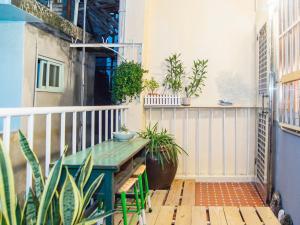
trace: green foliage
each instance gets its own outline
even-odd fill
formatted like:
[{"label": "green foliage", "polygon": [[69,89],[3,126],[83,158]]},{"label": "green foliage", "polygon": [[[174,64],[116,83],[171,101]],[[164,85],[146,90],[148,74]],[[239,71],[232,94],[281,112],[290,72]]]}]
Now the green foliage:
[{"label": "green foliage", "polygon": [[142,68],[140,64],[132,62],[123,62],[117,67],[115,72],[112,78],[112,97],[114,102],[126,102],[127,100],[131,101],[135,98],[139,96],[143,89],[143,74],[147,72],[147,71]]},{"label": "green foliage", "polygon": [[178,155],[183,153],[187,154],[185,150],[177,144],[176,143],[175,139],[172,135],[168,133],[166,129],[162,129],[159,133],[158,128],[158,123],[156,123],[152,128],[150,124],[145,131],[139,133],[140,136],[147,139],[150,139],[150,142],[147,147],[147,151],[152,156],[150,157],[158,159],[163,168],[165,162],[171,162],[175,165],[178,161]]},{"label": "green foliage", "polygon": [[170,90],[175,94],[179,93],[182,89],[183,85],[183,80],[185,73],[183,63],[180,58],[181,55],[179,54],[173,54],[165,60],[167,63],[167,73],[163,82],[163,86]]},{"label": "green foliage", "polygon": [[[46,180],[42,175],[39,162],[34,152],[31,150],[25,137],[20,131],[19,133],[21,149],[33,172],[34,184],[35,190],[30,189],[26,197],[23,207],[21,207],[15,193],[13,171],[9,156],[3,147],[2,141],[0,139],[0,183],[4,185],[0,185],[0,225],[57,225],[94,224],[102,218],[104,213],[100,213],[101,210],[97,209],[87,215],[86,209],[90,202],[92,197],[101,184],[103,179],[104,175],[100,174],[89,187],[86,186],[91,174],[93,163],[93,159],[92,152],[90,152],[82,165],[77,172],[75,179],[70,175],[66,168],[66,178],[64,181],[61,175],[63,170],[63,162],[65,151],[61,158],[56,162],[51,170]],[[62,182],[64,183],[61,190],[57,187]]]},{"label": "green foliage", "polygon": [[159,84],[153,77],[149,80],[146,79],[144,82],[144,88],[146,88],[149,93],[150,91],[152,95],[153,94],[155,90],[159,88]]},{"label": "green foliage", "polygon": [[127,125],[123,124],[120,129],[120,131],[124,132],[128,132],[130,130],[125,126]]},{"label": "green foliage", "polygon": [[205,86],[204,82],[206,78],[207,70],[206,71],[207,67],[208,60],[198,60],[200,59],[193,61],[193,66],[192,68],[193,74],[189,77],[188,78],[190,81],[189,85],[185,87],[185,88],[186,97],[197,96],[197,98],[202,91],[202,87]]}]

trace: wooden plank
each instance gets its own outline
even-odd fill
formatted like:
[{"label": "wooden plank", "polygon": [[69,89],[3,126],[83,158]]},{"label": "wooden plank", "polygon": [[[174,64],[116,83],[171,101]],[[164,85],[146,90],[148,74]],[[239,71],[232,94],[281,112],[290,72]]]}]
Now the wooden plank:
[{"label": "wooden plank", "polygon": [[209,207],[209,211],[210,223],[212,225],[227,225],[226,219],[225,216],[223,209],[223,207]]},{"label": "wooden plank", "polygon": [[183,192],[182,201],[181,205],[187,205],[194,206],[195,204],[195,180],[185,180],[184,183],[184,187]]},{"label": "wooden plank", "polygon": [[174,206],[161,206],[161,208],[155,224],[156,225],[171,225],[173,220]]},{"label": "wooden plank", "polygon": [[119,225],[122,221],[122,213],[118,213],[114,214],[114,225]]},{"label": "wooden plank", "polygon": [[243,217],[246,224],[247,225],[261,225],[263,224],[260,220],[256,212],[255,208],[251,207],[240,207],[240,211]]},{"label": "wooden plank", "polygon": [[176,216],[175,224],[178,225],[190,225],[192,221],[192,208],[191,204],[190,206],[184,205],[186,206],[178,206]]},{"label": "wooden plank", "polygon": [[151,198],[152,209],[153,208],[155,208],[155,206],[159,206],[163,205],[163,203],[166,198],[166,196],[168,192],[167,190],[158,190],[154,191],[154,192]]},{"label": "wooden plank", "polygon": [[171,186],[171,188],[168,194],[165,204],[166,205],[172,206],[179,205],[179,203],[183,182],[183,180],[174,180]]},{"label": "wooden plank", "polygon": [[[128,224],[135,225],[138,223],[138,215],[135,213],[128,213],[127,217],[128,221]],[[122,213],[118,213],[114,215],[114,225],[122,225],[124,224],[123,221]]]},{"label": "wooden plank", "polygon": [[155,223],[159,214],[160,210],[161,210],[161,206],[157,205],[153,205],[155,206],[152,206],[152,211],[153,212],[149,213],[150,212],[146,213],[146,219],[147,225],[155,225]]},{"label": "wooden plank", "polygon": [[280,225],[279,221],[277,219],[269,207],[256,207],[256,209],[259,215],[265,224],[266,225]]},{"label": "wooden plank", "polygon": [[206,207],[198,206],[192,206],[192,221],[191,225],[207,225],[207,220]]},{"label": "wooden plank", "polygon": [[236,207],[224,207],[224,211],[226,220],[228,225],[244,225],[244,223],[238,208]]}]

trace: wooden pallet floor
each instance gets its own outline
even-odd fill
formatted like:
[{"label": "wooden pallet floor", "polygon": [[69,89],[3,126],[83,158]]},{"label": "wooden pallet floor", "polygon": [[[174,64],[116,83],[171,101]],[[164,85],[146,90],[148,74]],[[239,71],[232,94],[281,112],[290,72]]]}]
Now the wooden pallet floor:
[{"label": "wooden pallet floor", "polygon": [[[269,207],[237,207],[215,206],[211,207],[195,206],[195,182],[192,180],[175,180],[172,185],[170,190],[157,190],[153,192],[151,199],[153,212],[146,214],[147,220],[147,225],[280,225],[280,224],[272,212]],[[115,224],[122,224],[122,219],[120,214],[115,217]],[[132,216],[133,224],[137,224],[136,218]]]}]

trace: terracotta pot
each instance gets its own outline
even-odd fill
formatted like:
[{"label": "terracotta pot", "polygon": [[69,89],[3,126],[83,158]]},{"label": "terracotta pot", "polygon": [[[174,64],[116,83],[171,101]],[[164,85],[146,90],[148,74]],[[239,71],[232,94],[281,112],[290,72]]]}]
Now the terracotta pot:
[{"label": "terracotta pot", "polygon": [[191,104],[191,99],[188,97],[183,97],[182,100],[182,105],[186,106],[190,106]]},{"label": "terracotta pot", "polygon": [[162,167],[157,158],[151,158],[149,154],[148,154],[146,158],[146,169],[148,177],[149,187],[151,190],[164,189],[169,189],[175,177],[177,171],[178,165],[179,164],[174,164],[171,162],[165,162],[164,167]]}]

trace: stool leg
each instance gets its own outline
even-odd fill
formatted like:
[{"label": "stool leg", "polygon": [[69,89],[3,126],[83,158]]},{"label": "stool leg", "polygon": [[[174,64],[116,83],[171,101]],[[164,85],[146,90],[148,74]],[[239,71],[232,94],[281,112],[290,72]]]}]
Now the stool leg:
[{"label": "stool leg", "polygon": [[137,211],[139,222],[140,225],[143,225],[143,219],[141,215],[140,206],[140,202],[139,204],[140,199],[139,198],[137,188],[135,183],[134,188],[134,192],[136,204]]},{"label": "stool leg", "polygon": [[141,210],[144,223],[144,225],[146,224],[146,220],[145,207],[145,200],[144,196],[146,195],[144,195],[143,184],[142,175],[140,175],[139,177],[138,175],[138,180],[140,192],[141,204]]},{"label": "stool leg", "polygon": [[123,223],[124,225],[128,225],[127,214],[127,209],[126,198],[126,194],[125,192],[121,192],[121,201],[123,216]]},{"label": "stool leg", "polygon": [[152,212],[151,197],[150,198],[149,187],[147,174],[146,170],[144,173],[145,189],[146,189],[145,194],[145,198],[147,195],[147,203],[149,210],[150,214]]}]

